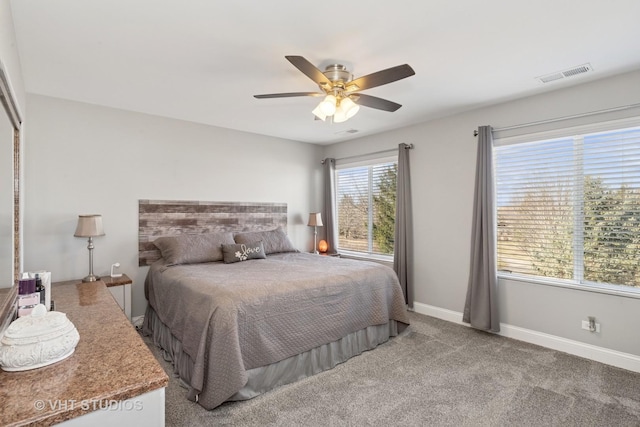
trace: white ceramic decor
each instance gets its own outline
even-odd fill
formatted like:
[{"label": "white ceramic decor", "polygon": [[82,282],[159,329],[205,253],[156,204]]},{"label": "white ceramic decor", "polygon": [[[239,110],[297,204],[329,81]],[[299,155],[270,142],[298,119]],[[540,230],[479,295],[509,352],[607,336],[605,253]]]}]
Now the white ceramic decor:
[{"label": "white ceramic decor", "polygon": [[44,305],[38,304],[29,315],[18,319],[9,325],[0,341],[0,367],[6,371],[21,371],[33,369],[49,365],[69,357],[74,351],[79,339],[79,333],[73,324],[67,317],[65,313],[57,312],[47,312]]}]

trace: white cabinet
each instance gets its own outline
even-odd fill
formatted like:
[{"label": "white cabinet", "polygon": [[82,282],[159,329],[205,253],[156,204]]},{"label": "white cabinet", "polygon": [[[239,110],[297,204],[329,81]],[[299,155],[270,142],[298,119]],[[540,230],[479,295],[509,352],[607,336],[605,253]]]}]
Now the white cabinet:
[{"label": "white cabinet", "polygon": [[[160,388],[135,397],[121,401],[108,401],[104,402],[96,401],[98,405],[102,405],[100,410],[89,412],[84,415],[60,423],[59,426],[68,427],[83,427],[89,425],[93,427],[108,427],[120,424],[126,426],[135,425],[139,427],[161,427],[165,425],[165,388]],[[91,405],[91,401],[83,403],[86,405]],[[81,406],[82,402],[77,404]]]}]

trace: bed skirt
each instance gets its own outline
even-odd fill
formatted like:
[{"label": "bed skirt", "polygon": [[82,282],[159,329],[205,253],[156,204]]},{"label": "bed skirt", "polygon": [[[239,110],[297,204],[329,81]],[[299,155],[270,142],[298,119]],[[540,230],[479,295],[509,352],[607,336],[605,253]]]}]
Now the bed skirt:
[{"label": "bed skirt", "polygon": [[[230,401],[247,400],[281,385],[289,384],[332,368],[352,357],[374,348],[400,333],[408,326],[404,323],[391,320],[387,324],[370,326],[350,334],[336,341],[329,343],[269,365],[248,370],[248,380],[244,387],[226,400]],[[198,402],[197,392],[189,385],[194,363],[190,356],[183,351],[181,342],[171,334],[170,330],[159,318],[152,307],[148,304],[144,319],[143,333],[152,337],[154,344],[162,349],[164,359],[172,363],[174,374],[179,377],[188,390],[188,399]]]}]

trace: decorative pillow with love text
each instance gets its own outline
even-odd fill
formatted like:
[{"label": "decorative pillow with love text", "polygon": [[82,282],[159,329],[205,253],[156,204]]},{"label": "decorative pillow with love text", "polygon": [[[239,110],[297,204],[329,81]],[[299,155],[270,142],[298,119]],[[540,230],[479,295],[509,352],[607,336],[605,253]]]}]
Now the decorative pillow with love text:
[{"label": "decorative pillow with love text", "polygon": [[222,244],[223,259],[224,263],[232,263],[255,259],[265,259],[266,256],[262,241],[257,242],[237,244]]}]

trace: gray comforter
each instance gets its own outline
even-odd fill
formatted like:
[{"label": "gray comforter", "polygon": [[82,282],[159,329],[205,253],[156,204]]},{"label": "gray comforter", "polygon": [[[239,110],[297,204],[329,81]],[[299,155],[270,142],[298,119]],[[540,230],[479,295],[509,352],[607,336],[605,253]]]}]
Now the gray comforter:
[{"label": "gray comforter", "polygon": [[265,259],[228,264],[211,263],[166,267],[160,260],[151,267],[145,285],[145,292],[150,304],[162,321],[183,344],[183,349],[195,362],[190,385],[199,392],[199,403],[208,409],[218,406],[243,387],[247,380],[246,370],[271,364],[335,340],[371,325],[386,324],[390,319],[409,324],[402,293],[397,277],[392,269],[377,263],[333,258],[304,253],[271,254]]}]

